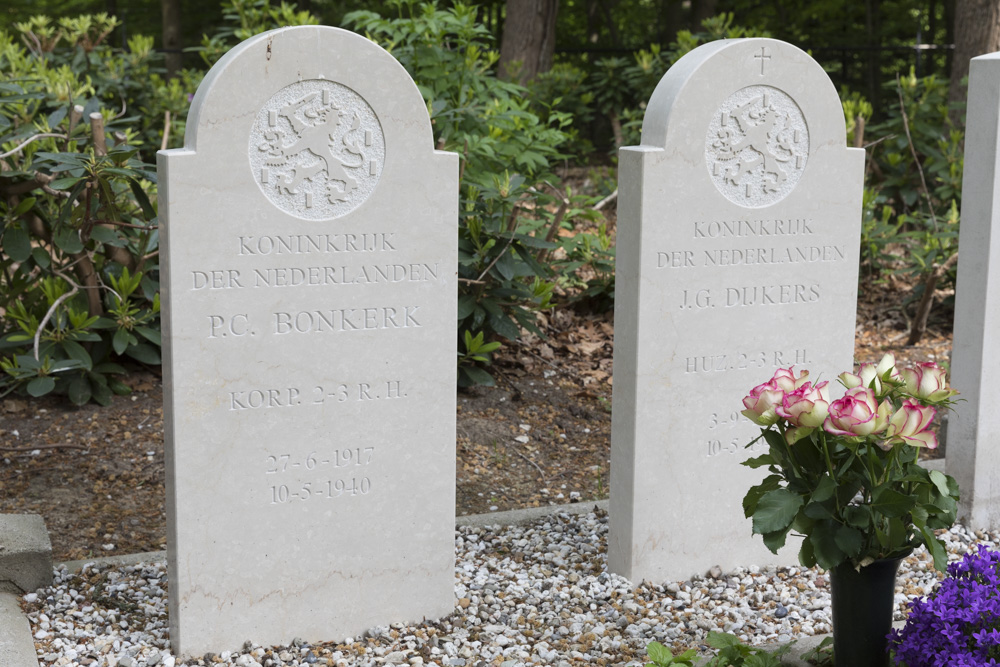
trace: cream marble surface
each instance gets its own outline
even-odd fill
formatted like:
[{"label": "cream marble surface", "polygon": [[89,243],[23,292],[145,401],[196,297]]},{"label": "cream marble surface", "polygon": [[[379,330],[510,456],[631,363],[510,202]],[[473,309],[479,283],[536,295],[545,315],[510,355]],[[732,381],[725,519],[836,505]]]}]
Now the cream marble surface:
[{"label": "cream marble surface", "polygon": [[998,126],[1000,122],[1000,52],[973,58],[970,65],[969,92],[966,121],[965,158],[953,342],[950,384],[961,393],[948,422],[947,441],[947,472],[955,478],[960,488],[959,520],[976,530],[1000,530],[1000,451],[997,446],[1000,435],[1000,412],[996,407],[1000,384],[1000,347],[997,336],[1000,331],[1000,272],[990,264],[993,257],[1000,259],[1000,234],[997,229],[997,220],[1000,215],[997,198],[1000,193],[1000,172],[998,168]]},{"label": "cream marble surface", "polygon": [[743,515],[741,500],[747,489],[767,473],[738,465],[750,455],[744,447],[760,430],[740,414],[742,397],[780,368],[794,364],[827,381],[852,368],[864,151],[845,147],[845,124],[837,91],[819,65],[800,49],[774,39],[746,39],[709,43],[689,53],[667,72],[651,97],[644,120],[641,145],[620,151],[609,568],[635,581],[680,580],[718,566],[797,562],[793,539],[777,557],[768,552]]},{"label": "cream marble surface", "polygon": [[339,29],[311,26],[273,30],[238,45],[211,69],[192,102],[184,148],[159,153],[161,230],[163,235],[165,388],[171,634],[174,650],[185,656],[235,649],[248,639],[264,644],[343,639],[378,625],[444,616],[453,610],[455,459],[455,358],[458,156],[435,151],[427,110],[414,83],[392,56],[365,38]]}]

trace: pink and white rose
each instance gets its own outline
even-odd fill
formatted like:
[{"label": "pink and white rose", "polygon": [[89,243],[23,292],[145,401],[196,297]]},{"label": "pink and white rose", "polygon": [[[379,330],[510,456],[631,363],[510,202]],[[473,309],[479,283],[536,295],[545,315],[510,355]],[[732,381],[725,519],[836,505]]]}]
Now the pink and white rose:
[{"label": "pink and white rose", "polygon": [[772,382],[785,393],[791,393],[808,383],[809,370],[803,370],[797,378],[794,374],[794,366],[787,368],[780,368],[776,370],[772,378]]},{"label": "pink and white rose", "polygon": [[959,393],[947,385],[946,371],[934,362],[917,363],[915,366],[902,369],[900,373],[905,386],[905,391],[912,396],[934,403],[943,401]]},{"label": "pink and white rose", "polygon": [[904,399],[901,406],[891,417],[886,432],[886,445],[890,445],[896,442],[903,442],[912,446],[934,449],[939,445],[936,434],[928,430],[936,414],[935,408],[924,405],[917,401],[910,399]]},{"label": "pink and white rose", "polygon": [[863,437],[881,432],[888,426],[891,408],[888,402],[879,403],[873,390],[868,387],[858,386],[848,390],[843,397],[830,403],[828,415],[823,424],[824,430],[830,434],[851,437]]},{"label": "pink and white rose", "polygon": [[844,372],[838,376],[842,384],[849,389],[860,387],[872,388],[877,397],[881,397],[893,387],[887,380],[895,380],[898,384],[901,380],[899,373],[895,368],[895,359],[891,353],[886,353],[878,364],[867,362],[860,365],[855,373]]},{"label": "pink and white rose", "polygon": [[745,408],[742,413],[757,424],[763,426],[768,426],[777,422],[779,418],[776,411],[778,405],[781,405],[784,394],[783,390],[778,386],[772,377],[772,379],[753,388],[748,396],[744,397],[743,402]]}]

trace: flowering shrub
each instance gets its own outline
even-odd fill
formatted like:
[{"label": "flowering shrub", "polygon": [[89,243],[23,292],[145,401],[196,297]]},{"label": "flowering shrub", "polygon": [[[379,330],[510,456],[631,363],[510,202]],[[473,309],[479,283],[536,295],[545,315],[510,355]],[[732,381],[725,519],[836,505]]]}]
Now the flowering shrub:
[{"label": "flowering shrub", "polygon": [[890,632],[889,643],[896,664],[908,667],[938,667],[945,664],[954,667],[974,667],[1000,664],[1000,553],[981,546],[977,553],[967,553],[961,561],[948,566],[948,576],[929,597],[912,601],[906,627]]},{"label": "flowering shrub", "polygon": [[743,463],[752,469],[767,466],[771,474],[747,493],[743,503],[745,515],[753,520],[753,533],[762,535],[765,545],[775,553],[783,546],[790,530],[804,536],[798,559],[806,567],[818,564],[828,570],[849,559],[856,568],[878,559],[900,557],[921,544],[927,545],[937,568],[943,570],[947,559],[944,548],[932,531],[950,526],[955,519],[959,491],[954,479],[940,472],[926,470],[917,463],[919,448],[937,448],[937,435],[930,429],[938,407],[946,407],[957,392],[948,387],[944,370],[931,362],[897,370],[891,353],[877,364],[863,363],[855,373],[844,372],[838,377],[847,392],[836,400],[831,399],[828,382],[811,383],[808,370],[796,375],[793,368],[779,369],[770,380],[753,388],[743,401],[743,414],[762,427],[761,437],[769,444],[769,452]]}]

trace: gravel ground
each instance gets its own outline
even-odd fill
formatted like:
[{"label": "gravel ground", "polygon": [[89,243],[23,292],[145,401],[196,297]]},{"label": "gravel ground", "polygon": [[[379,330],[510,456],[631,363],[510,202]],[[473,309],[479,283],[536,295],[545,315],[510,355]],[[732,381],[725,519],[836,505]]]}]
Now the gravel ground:
[{"label": "gravel ground", "polygon": [[[244,667],[424,665],[480,667],[513,667],[538,664],[564,667],[581,662],[598,665],[637,665],[643,662],[647,642],[657,640],[676,649],[701,646],[709,630],[729,630],[753,645],[832,631],[828,576],[815,569],[748,567],[667,584],[633,586],[628,580],[606,572],[607,515],[603,512],[577,515],[554,515],[528,526],[465,528],[456,530],[456,611],[441,621],[373,628],[363,636],[337,643],[308,643],[300,638],[283,647],[263,647],[252,644],[185,662],[170,654],[166,600],[167,576],[164,561],[110,568],[87,565],[79,575],[58,568],[55,586],[24,596],[23,604],[32,626],[40,662],[45,666],[82,665],[90,667],[172,667],[219,664]],[[904,561],[897,579],[896,620],[901,620],[904,602],[928,593],[939,578],[923,550]],[[960,525],[943,534],[951,559],[957,559],[975,543],[999,544],[1000,533],[973,533]]]}]

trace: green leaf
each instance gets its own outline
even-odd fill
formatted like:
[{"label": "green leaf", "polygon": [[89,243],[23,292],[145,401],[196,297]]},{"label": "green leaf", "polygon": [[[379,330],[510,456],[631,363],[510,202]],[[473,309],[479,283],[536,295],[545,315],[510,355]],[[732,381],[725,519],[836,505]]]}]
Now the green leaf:
[{"label": "green leaf", "polygon": [[863,543],[863,536],[861,532],[847,525],[840,525],[837,529],[835,536],[835,540],[838,547],[849,557],[858,557]]},{"label": "green leaf", "polygon": [[931,531],[925,528],[920,528],[919,531],[928,550],[932,556],[935,568],[941,572],[945,572],[947,567],[948,558],[946,549],[943,543],[938,540]]},{"label": "green leaf", "polygon": [[758,534],[770,533],[787,528],[791,523],[803,503],[802,497],[786,489],[778,489],[764,494],[761,498],[753,515],[753,533]]},{"label": "green leaf", "polygon": [[742,502],[744,513],[746,518],[750,518],[756,510],[760,498],[767,492],[780,488],[781,476],[776,474],[766,477],[760,484],[750,488],[746,494]]},{"label": "green leaf", "polygon": [[113,377],[108,377],[108,386],[114,394],[123,396],[128,395],[132,392],[130,387],[118,379]]},{"label": "green leaf", "polygon": [[886,486],[878,489],[874,493],[871,505],[872,511],[888,517],[902,517],[912,509],[915,503],[911,497],[898,492]]},{"label": "green leaf", "polygon": [[85,405],[91,398],[91,391],[90,384],[84,376],[80,375],[71,380],[68,387],[68,396],[71,402],[77,405]]},{"label": "green leaf", "polygon": [[55,387],[55,379],[48,376],[44,376],[42,377],[36,377],[28,383],[26,389],[29,395],[36,397],[44,395],[52,391]]},{"label": "green leaf", "polygon": [[91,356],[83,346],[72,340],[64,340],[61,344],[64,351],[73,359],[81,363],[84,368],[88,370],[92,369],[92,363]]},{"label": "green leaf", "polygon": [[828,474],[824,474],[817,483],[816,488],[811,497],[811,501],[822,502],[833,498],[837,489],[837,484]]},{"label": "green leaf", "polygon": [[779,549],[780,549],[785,545],[788,531],[787,529],[768,533],[763,535],[763,541],[765,545],[772,553],[777,554]]},{"label": "green leaf", "polygon": [[459,297],[458,302],[458,310],[457,319],[460,321],[469,316],[475,308],[476,302],[475,296],[471,294],[466,294]]},{"label": "green leaf", "polygon": [[816,565],[816,560],[813,549],[812,542],[808,539],[803,539],[798,556],[799,563],[804,567],[812,567]]},{"label": "green leaf", "polygon": [[77,183],[86,178],[82,176],[70,176],[68,177],[64,177],[53,180],[49,185],[52,188],[56,190],[64,190],[70,188]]},{"label": "green leaf", "polygon": [[106,407],[112,403],[112,393],[106,384],[91,382],[92,398],[99,404]]},{"label": "green leaf", "polygon": [[140,206],[143,213],[147,220],[151,220],[156,217],[156,213],[147,195],[138,182],[134,179],[128,179],[129,185],[132,192]]},{"label": "green leaf", "polygon": [[107,245],[119,247],[124,247],[128,243],[114,230],[96,224],[91,231],[91,238]]},{"label": "green leaf", "polygon": [[120,355],[124,353],[134,339],[134,338],[127,329],[120,328],[116,330],[113,338],[112,345],[115,353]]},{"label": "green leaf", "polygon": [[39,247],[34,247],[31,251],[32,257],[39,266],[43,269],[47,269],[51,264],[51,257],[46,249]]},{"label": "green leaf", "polygon": [[515,340],[520,334],[519,328],[505,315],[494,316],[492,313],[489,317],[489,324],[496,333],[510,340]]},{"label": "green leaf", "polygon": [[28,231],[20,224],[15,223],[7,227],[2,237],[2,242],[3,248],[8,256],[15,262],[24,262],[31,256],[32,252]]},{"label": "green leaf", "polygon": [[867,507],[852,505],[845,507],[843,513],[847,524],[863,531],[867,529],[870,523],[870,512]]},{"label": "green leaf", "polygon": [[466,383],[461,386],[471,386],[475,385],[490,386],[494,386],[495,382],[492,376],[487,372],[480,368],[469,366],[462,366],[459,370],[460,376],[465,376]]},{"label": "green leaf", "polygon": [[64,225],[57,228],[53,235],[53,240],[56,246],[61,250],[67,253],[80,253],[83,249],[83,245],[76,230],[70,227]]},{"label": "green leaf", "polygon": [[[155,329],[141,325],[135,327],[135,331],[152,343],[158,346],[162,346],[162,341],[161,332]],[[479,349],[485,352],[485,345]]]},{"label": "green leaf", "polygon": [[739,638],[729,633],[725,633],[712,631],[707,634],[706,642],[710,647],[719,650],[731,647],[741,646]]},{"label": "green leaf", "polygon": [[929,470],[929,476],[931,481],[943,496],[949,496],[949,490],[947,476],[939,471],[935,470]]},{"label": "green leaf", "polygon": [[814,519],[833,519],[833,514],[831,508],[827,506],[827,504],[816,502],[811,502],[805,505],[804,512],[807,517]]},{"label": "green leaf", "polygon": [[159,351],[150,344],[142,343],[130,346],[126,351],[127,355],[143,363],[156,366],[161,364],[161,357]]},{"label": "green leaf", "polygon": [[753,469],[755,469],[770,465],[774,465],[777,463],[770,454],[763,454],[763,455],[745,460],[740,464]]},{"label": "green leaf", "polygon": [[816,562],[823,568],[829,570],[844,561],[845,554],[837,543],[836,538],[837,524],[832,521],[823,521],[817,523],[808,539],[812,544]]},{"label": "green leaf", "polygon": [[646,647],[648,658],[659,665],[670,665],[673,661],[673,655],[671,651],[660,643],[654,641],[648,644]]}]

